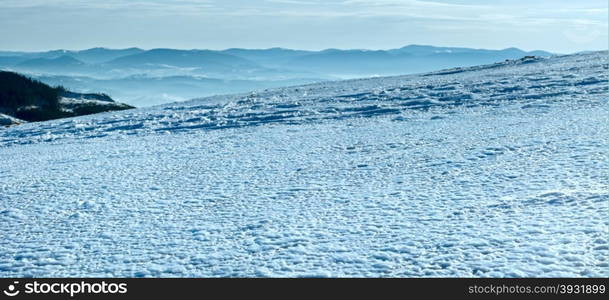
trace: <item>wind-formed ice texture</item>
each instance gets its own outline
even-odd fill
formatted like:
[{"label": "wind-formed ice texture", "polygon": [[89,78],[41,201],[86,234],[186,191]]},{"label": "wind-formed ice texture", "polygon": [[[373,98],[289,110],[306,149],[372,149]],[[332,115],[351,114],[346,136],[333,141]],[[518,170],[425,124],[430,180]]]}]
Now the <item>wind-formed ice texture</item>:
[{"label": "wind-formed ice texture", "polygon": [[276,89],[247,94],[214,97],[142,109],[21,125],[0,131],[0,276],[363,276],[609,276],[608,213],[608,61],[606,51],[545,59],[531,59],[419,75],[355,80]]}]

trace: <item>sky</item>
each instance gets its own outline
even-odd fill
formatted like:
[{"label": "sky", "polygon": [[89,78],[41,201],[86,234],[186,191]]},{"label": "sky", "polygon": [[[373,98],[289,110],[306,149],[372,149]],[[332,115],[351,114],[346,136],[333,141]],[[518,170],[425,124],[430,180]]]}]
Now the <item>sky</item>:
[{"label": "sky", "polygon": [[526,50],[546,50],[558,53],[569,53],[587,50],[603,50],[608,48],[608,0],[343,0],[0,0],[0,50],[37,51],[55,49],[84,49],[93,47],[124,48],[129,47],[195,49],[258,48],[278,47],[313,50],[330,48],[353,49],[390,49],[412,44],[497,49],[516,47]]}]

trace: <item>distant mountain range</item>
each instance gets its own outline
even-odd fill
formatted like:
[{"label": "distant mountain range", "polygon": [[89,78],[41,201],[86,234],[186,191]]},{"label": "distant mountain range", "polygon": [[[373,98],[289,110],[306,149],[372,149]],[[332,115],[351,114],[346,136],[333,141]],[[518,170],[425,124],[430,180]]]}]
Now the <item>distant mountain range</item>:
[{"label": "distant mountain range", "polygon": [[520,58],[527,55],[548,56],[553,55],[545,51],[525,51],[515,48],[496,50],[410,45],[402,48],[387,50],[350,50],[330,49],[319,51],[309,51],[278,48],[262,49],[240,49],[236,48],[218,51],[212,50],[194,50],[160,49],[143,50],[138,48],[118,49],[95,48],[78,51],[56,50],[44,52],[16,52],[0,51],[0,67],[26,68],[49,72],[49,68],[66,69],[82,68],[82,72],[87,72],[85,65],[98,65],[96,69],[109,70],[120,68],[153,69],[186,68],[202,72],[224,72],[234,70],[254,70],[277,69],[316,72],[324,74],[331,73],[340,76],[391,75],[425,71],[435,69],[495,62],[499,60]]},{"label": "distant mountain range", "polygon": [[[447,68],[471,66],[530,56],[552,56],[548,51],[525,51],[515,48],[496,50],[410,45],[399,49],[383,50],[352,50],[330,49],[319,51],[310,51],[279,48],[260,49],[192,50],[166,49],[145,50],[137,48],[119,49],[94,48],[80,51],[57,50],[42,52],[28,52],[0,51],[0,69],[22,72],[53,84],[60,80],[70,89],[73,82],[84,92],[91,90],[99,91],[99,87],[88,84],[101,81],[109,85],[101,88],[112,92],[123,101],[140,106],[166,102],[161,95],[167,94],[169,99],[185,99],[193,95],[202,96],[219,93],[241,92],[251,89],[273,87],[286,84],[305,83],[361,77],[396,75],[425,72]],[[125,91],[116,80],[128,81],[138,80],[139,89]],[[146,98],[135,104],[132,95],[139,93]],[[179,77],[183,79],[184,90],[176,89],[176,81]],[[147,90],[155,90],[153,95]]]},{"label": "distant mountain range", "polygon": [[61,50],[54,50],[43,52],[29,52],[7,51],[0,51],[0,57],[11,57],[21,62],[25,60],[40,58],[54,59],[63,56],[70,56],[85,63],[96,64],[105,62],[124,56],[145,52],[146,51],[138,48],[118,49],[111,49],[98,47],[79,51]]}]

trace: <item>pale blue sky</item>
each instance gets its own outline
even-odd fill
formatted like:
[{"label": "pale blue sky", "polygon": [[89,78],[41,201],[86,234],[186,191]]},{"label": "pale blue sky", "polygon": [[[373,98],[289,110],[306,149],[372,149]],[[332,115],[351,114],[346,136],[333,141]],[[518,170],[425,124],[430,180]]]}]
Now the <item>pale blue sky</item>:
[{"label": "pale blue sky", "polygon": [[253,48],[281,47],[303,49],[348,48],[382,49],[395,48],[410,44],[423,44],[497,49],[511,47],[517,47],[527,50],[540,49],[563,53],[608,48],[608,0],[602,0],[414,0],[0,0],[0,50],[15,50],[82,49],[99,46],[114,48],[135,47],[148,48],[163,47],[189,49],[194,48],[223,49],[232,47]]}]

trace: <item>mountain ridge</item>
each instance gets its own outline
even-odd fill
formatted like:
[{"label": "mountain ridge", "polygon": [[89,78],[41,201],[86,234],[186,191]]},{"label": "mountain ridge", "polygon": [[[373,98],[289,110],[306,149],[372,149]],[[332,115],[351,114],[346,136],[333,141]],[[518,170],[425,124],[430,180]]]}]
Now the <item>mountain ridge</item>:
[{"label": "mountain ridge", "polygon": [[[440,52],[450,53],[455,52],[489,52],[496,53],[516,50],[517,52],[545,56],[551,56],[551,52],[540,50],[525,51],[518,48],[512,47],[498,50],[492,49],[469,48],[463,47],[444,47],[425,45],[412,44],[400,48],[390,49],[347,49],[329,48],[317,51],[313,50],[303,50],[277,47],[257,49],[241,48],[230,48],[221,50],[199,49],[187,49],[155,48],[146,50],[136,47],[117,49],[101,47],[97,47],[80,50],[65,50],[61,49],[37,52],[11,51],[0,51],[0,57],[42,58],[53,59],[61,56],[68,55],[84,62],[93,64],[102,63],[106,63],[124,57],[148,52],[173,51],[183,54],[185,53],[202,52],[233,55],[233,56],[252,59],[254,62],[256,56],[265,56],[271,54],[280,54],[284,56],[300,56],[313,54],[337,52],[350,53],[350,52],[375,53],[385,52],[394,54],[401,53],[407,53],[421,55],[428,55]],[[100,56],[111,57],[104,61],[95,55]]]}]

